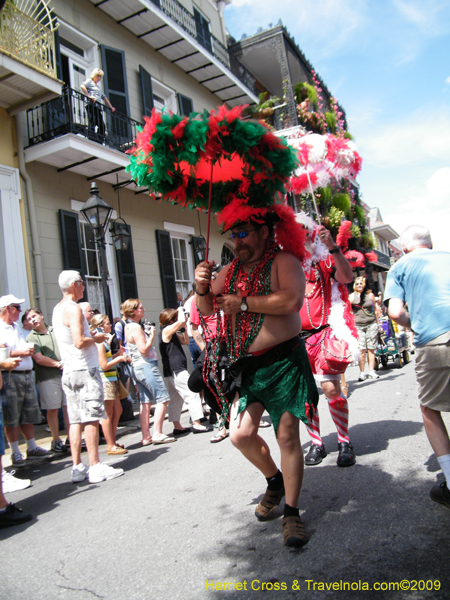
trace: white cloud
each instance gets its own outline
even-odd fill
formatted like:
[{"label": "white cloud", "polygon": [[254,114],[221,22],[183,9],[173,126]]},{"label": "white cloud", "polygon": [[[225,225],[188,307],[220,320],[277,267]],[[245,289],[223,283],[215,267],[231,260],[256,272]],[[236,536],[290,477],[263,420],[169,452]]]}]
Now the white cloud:
[{"label": "white cloud", "polygon": [[429,113],[429,109],[424,107],[402,122],[392,122],[379,129],[374,133],[366,131],[366,133],[358,132],[358,145],[364,160],[375,166],[385,168],[419,164],[433,160],[441,162],[450,158],[450,118],[447,112],[437,110]]},{"label": "white cloud", "polygon": [[[259,25],[267,29],[270,23],[276,24],[281,17],[284,26],[294,35],[301,35],[303,40],[307,38],[313,40],[315,47],[325,55],[336,49],[345,45],[352,37],[365,20],[366,8],[368,0],[313,0],[304,0],[300,3],[296,0],[283,0],[282,5],[271,0],[233,0],[232,5],[228,7],[225,15],[227,23],[233,23],[234,27],[240,29],[239,33],[234,33],[231,26],[231,34],[240,37],[243,27],[246,35],[253,35]],[[298,42],[301,48],[304,43],[297,38]]]},{"label": "white cloud", "polygon": [[450,220],[450,167],[443,167],[435,172],[426,182],[424,186],[418,186],[403,198],[399,199],[394,212],[383,214],[384,221],[390,224],[399,234],[407,227],[414,224],[421,224],[430,230],[434,246],[437,249],[450,251],[450,241],[448,233],[448,224]]}]

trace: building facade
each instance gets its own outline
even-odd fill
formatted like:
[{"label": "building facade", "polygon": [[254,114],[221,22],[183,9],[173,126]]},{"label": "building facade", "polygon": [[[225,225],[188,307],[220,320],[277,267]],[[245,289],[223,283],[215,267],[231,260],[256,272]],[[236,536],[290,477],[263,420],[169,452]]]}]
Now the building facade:
[{"label": "building facade", "polygon": [[[129,161],[126,151],[131,147],[138,128],[153,109],[165,108],[181,114],[213,109],[224,103],[231,106],[257,101],[254,77],[227,51],[223,16],[224,0],[199,0],[195,3],[188,0],[53,0],[35,3],[42,11],[31,15],[36,24],[48,29],[53,43],[46,56],[52,68],[42,76],[32,64],[27,66],[28,82],[39,79],[40,87],[24,102],[23,94],[9,103],[0,84],[0,127],[7,140],[0,152],[0,181],[4,246],[1,253],[0,294],[12,293],[25,298],[27,305],[39,305],[48,319],[60,296],[56,278],[62,269],[78,269],[86,281],[86,299],[101,312],[105,310],[98,251],[90,228],[79,211],[90,195],[90,183],[96,181],[102,198],[115,210],[111,218],[123,217],[131,234],[131,245],[126,252],[113,247],[110,231],[106,233],[106,252],[113,317],[118,316],[120,303],[128,297],[139,297],[146,307],[148,317],[156,320],[163,307],[175,305],[177,290],[185,297],[191,288],[195,265],[201,258],[201,236],[206,234],[206,215],[158,201],[133,183],[125,169]],[[103,104],[97,106],[95,115],[80,87],[95,67],[105,72],[100,86],[116,111]],[[210,243],[210,256],[220,262],[222,254],[229,255],[229,249],[213,220]],[[6,45],[7,31],[2,29],[0,58],[14,62],[11,78],[22,76],[24,59],[16,56],[10,59]],[[10,87],[11,96],[18,93],[16,85]],[[48,27],[50,21],[58,26],[55,32]],[[7,0],[4,10],[12,10]],[[13,7],[20,10],[21,0]]]}]

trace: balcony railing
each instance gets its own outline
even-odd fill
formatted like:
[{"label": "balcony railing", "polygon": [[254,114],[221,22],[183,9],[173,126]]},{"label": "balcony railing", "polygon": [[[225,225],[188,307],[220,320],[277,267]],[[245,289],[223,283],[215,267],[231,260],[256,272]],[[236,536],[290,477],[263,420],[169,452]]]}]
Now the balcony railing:
[{"label": "balcony railing", "polygon": [[376,249],[374,251],[377,256],[377,261],[380,265],[381,264],[389,269],[391,265],[391,260],[389,256],[385,253]]},{"label": "balcony railing", "polygon": [[152,0],[154,4],[164,12],[177,23],[211,54],[216,58],[225,66],[243,83],[256,95],[259,95],[255,85],[255,77],[240,63],[216,37],[209,33],[209,39],[205,38],[204,31],[200,32],[193,14],[192,14],[176,0]]},{"label": "balcony railing", "polygon": [[137,133],[137,128],[142,124],[118,112],[113,112],[103,104],[90,101],[84,94],[65,86],[62,96],[27,110],[28,145],[32,146],[52,139],[68,133],[72,133],[99,143],[111,148],[124,152],[131,147]]},{"label": "balcony railing", "polygon": [[46,26],[23,12],[7,0],[0,15],[0,52],[25,64],[49,76],[56,78],[55,48],[54,39],[54,34],[51,28]]}]

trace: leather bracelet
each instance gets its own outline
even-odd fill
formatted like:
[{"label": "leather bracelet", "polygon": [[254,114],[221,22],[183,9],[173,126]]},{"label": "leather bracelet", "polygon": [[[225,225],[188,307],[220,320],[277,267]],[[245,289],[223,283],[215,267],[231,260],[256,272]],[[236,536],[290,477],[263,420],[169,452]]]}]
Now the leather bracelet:
[{"label": "leather bracelet", "polygon": [[197,295],[201,297],[207,296],[209,294],[210,290],[209,284],[205,293],[201,294],[203,293],[198,292],[197,287],[196,289],[196,284],[194,284],[194,290]]},{"label": "leather bracelet", "polygon": [[340,253],[341,251],[339,246],[337,246],[337,247],[331,250],[329,250],[329,253],[332,254],[336,253]]}]

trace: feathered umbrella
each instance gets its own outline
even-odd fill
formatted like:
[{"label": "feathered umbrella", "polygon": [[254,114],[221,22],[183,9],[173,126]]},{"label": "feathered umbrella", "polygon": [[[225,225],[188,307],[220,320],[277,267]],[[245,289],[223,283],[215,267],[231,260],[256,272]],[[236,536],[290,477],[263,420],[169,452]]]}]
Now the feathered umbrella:
[{"label": "feathered umbrella", "polygon": [[185,207],[208,210],[208,219],[206,261],[208,258],[210,219],[211,212],[219,212],[232,202],[244,201],[246,205],[254,209],[267,208],[277,202],[285,192],[285,186],[298,165],[296,153],[284,140],[276,137],[263,122],[240,119],[245,106],[239,106],[229,110],[223,106],[217,110],[185,117],[166,112],[160,113],[154,110],[136,137],[135,145],[130,151],[130,165],[126,168],[139,186],[147,186],[150,193],[159,195],[162,200],[169,201]]}]

